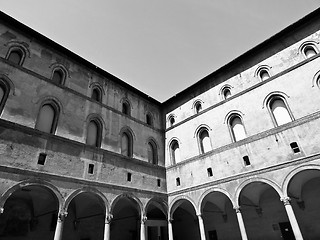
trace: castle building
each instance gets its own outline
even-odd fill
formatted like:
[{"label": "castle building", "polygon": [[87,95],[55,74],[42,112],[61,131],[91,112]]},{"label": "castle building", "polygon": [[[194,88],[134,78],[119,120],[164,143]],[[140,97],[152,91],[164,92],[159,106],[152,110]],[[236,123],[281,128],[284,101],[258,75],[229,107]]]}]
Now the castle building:
[{"label": "castle building", "polygon": [[161,103],[121,80],[5,14],[0,13],[0,240],[37,240],[43,239],[66,240],[206,240],[263,240],[320,239],[320,127],[320,51],[320,8],[303,18],[166,101]]}]

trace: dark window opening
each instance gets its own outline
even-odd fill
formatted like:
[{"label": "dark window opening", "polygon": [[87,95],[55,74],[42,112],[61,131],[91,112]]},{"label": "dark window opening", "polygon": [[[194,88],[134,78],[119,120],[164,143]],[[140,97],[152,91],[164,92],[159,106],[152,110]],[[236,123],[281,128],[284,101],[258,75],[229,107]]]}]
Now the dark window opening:
[{"label": "dark window opening", "polygon": [[316,50],[311,46],[307,46],[306,48],[305,46],[304,53],[307,58],[309,58],[317,54]]},{"label": "dark window opening", "polygon": [[223,95],[224,99],[229,99],[227,98],[231,97],[231,90],[229,88],[225,88],[223,91]]},{"label": "dark window opening", "polygon": [[88,168],[88,172],[89,174],[93,174],[94,172],[94,164],[89,164]]},{"label": "dark window opening", "polygon": [[127,181],[130,182],[131,182],[132,178],[132,174],[131,173],[127,173]]},{"label": "dark window opening", "polygon": [[251,165],[250,161],[248,156],[244,156],[243,159],[245,166],[247,166]]},{"label": "dark window opening", "polygon": [[159,179],[157,179],[157,186],[160,187],[161,185],[161,180]]},{"label": "dark window opening", "polygon": [[196,113],[198,113],[202,110],[202,106],[200,102],[196,103],[195,107]]},{"label": "dark window opening", "polygon": [[174,126],[172,125],[176,122],[175,121],[174,117],[170,117],[169,122],[170,122],[170,126]]},{"label": "dark window opening", "polygon": [[292,142],[291,144],[290,142],[290,145],[294,153],[299,153],[300,151],[298,144],[296,142]]},{"label": "dark window opening", "polygon": [[207,171],[208,177],[212,177],[213,175],[212,168],[207,168]]},{"label": "dark window opening", "polygon": [[147,114],[146,117],[146,121],[147,125],[152,126],[153,124],[152,118],[150,114]]},{"label": "dark window opening", "polygon": [[180,178],[178,178],[180,177],[176,178],[176,185],[179,186],[180,186],[181,182],[180,184]]},{"label": "dark window opening", "polygon": [[46,158],[47,154],[43,153],[40,153],[38,159],[38,164],[40,165],[44,165],[45,163]]},{"label": "dark window opening", "polygon": [[128,103],[124,102],[122,105],[122,113],[129,116],[130,114],[130,107]]},{"label": "dark window opening", "polygon": [[22,52],[18,50],[13,50],[15,51],[11,51],[8,57],[8,60],[11,62],[19,65],[21,61],[23,56]]},{"label": "dark window opening", "polygon": [[55,70],[52,77],[52,81],[57,84],[62,84],[63,80],[63,72],[62,74],[61,70]]},{"label": "dark window opening", "polygon": [[92,99],[98,102],[101,102],[101,94],[99,89],[95,88],[92,90],[91,100]]}]

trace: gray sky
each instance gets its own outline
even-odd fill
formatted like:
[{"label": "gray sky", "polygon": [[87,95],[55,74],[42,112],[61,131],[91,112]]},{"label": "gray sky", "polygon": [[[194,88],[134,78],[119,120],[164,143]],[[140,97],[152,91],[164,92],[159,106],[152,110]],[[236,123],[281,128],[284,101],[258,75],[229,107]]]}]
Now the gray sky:
[{"label": "gray sky", "polygon": [[44,0],[0,0],[0,10],[4,12],[112,74],[156,99],[162,102],[199,80],[304,16],[320,6],[320,0],[192,0],[56,0],[52,1]]}]

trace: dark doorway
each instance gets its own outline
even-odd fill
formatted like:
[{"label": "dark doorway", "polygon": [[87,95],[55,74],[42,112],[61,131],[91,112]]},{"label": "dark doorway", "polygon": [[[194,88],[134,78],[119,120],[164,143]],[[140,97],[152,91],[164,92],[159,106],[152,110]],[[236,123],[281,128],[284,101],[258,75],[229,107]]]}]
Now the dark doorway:
[{"label": "dark doorway", "polygon": [[283,239],[286,240],[295,240],[295,238],[293,232],[293,231],[289,222],[281,222],[283,223],[279,223],[280,228],[282,236]]}]

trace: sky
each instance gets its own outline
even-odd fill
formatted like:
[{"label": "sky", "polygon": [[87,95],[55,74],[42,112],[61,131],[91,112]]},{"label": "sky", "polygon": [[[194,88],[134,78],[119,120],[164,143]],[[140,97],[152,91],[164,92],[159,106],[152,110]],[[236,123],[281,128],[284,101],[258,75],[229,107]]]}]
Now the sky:
[{"label": "sky", "polygon": [[52,1],[44,0],[0,0],[0,10],[84,58],[94,64],[161,102],[166,100],[216,70],[319,7],[320,0],[148,0],[56,0]]}]

